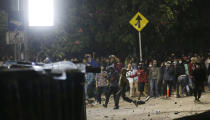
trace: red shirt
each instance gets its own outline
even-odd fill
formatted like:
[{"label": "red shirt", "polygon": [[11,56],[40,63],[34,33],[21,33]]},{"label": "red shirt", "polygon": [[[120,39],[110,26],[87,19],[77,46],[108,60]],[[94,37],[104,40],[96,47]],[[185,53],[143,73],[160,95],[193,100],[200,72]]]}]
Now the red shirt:
[{"label": "red shirt", "polygon": [[189,76],[191,77],[193,72],[195,69],[195,64],[190,63],[188,64]]},{"label": "red shirt", "polygon": [[147,81],[146,77],[146,73],[143,69],[139,69],[135,74],[130,76],[130,77],[134,78],[134,77],[138,76],[138,82],[141,83],[146,83]]}]

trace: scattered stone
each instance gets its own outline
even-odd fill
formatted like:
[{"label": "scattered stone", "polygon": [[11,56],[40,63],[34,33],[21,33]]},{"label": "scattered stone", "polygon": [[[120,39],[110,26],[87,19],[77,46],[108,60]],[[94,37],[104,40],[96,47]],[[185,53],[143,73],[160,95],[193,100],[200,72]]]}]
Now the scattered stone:
[{"label": "scattered stone", "polygon": [[156,112],[154,113],[159,114],[160,112],[160,110],[156,110]]},{"label": "scattered stone", "polygon": [[177,102],[174,103],[177,104]]},{"label": "scattered stone", "polygon": [[88,104],[88,107],[94,107],[94,105],[92,104]]},{"label": "scattered stone", "polygon": [[147,115],[150,116],[150,114]]},{"label": "scattered stone", "polygon": [[176,112],[173,114],[179,114],[181,112]]}]

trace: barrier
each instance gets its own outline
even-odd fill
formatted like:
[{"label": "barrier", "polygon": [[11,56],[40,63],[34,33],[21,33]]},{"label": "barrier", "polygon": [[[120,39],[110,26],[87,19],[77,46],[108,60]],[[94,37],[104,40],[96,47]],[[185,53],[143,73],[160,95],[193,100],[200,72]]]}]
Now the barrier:
[{"label": "barrier", "polygon": [[57,80],[53,79],[52,75],[43,75],[36,72],[32,70],[13,70],[9,71],[0,71],[0,112],[1,120],[86,120],[86,110],[84,100],[84,74],[80,72],[76,71],[70,71],[66,72],[67,74],[67,80]]}]

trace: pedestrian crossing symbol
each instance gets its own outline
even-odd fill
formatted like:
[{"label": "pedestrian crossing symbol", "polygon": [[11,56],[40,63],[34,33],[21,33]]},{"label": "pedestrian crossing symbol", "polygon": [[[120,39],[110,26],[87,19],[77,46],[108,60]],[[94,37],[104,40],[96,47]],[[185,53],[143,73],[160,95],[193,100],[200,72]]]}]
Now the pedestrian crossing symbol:
[{"label": "pedestrian crossing symbol", "polygon": [[149,21],[139,12],[137,12],[137,13],[129,22],[136,30],[140,32],[148,23]]}]

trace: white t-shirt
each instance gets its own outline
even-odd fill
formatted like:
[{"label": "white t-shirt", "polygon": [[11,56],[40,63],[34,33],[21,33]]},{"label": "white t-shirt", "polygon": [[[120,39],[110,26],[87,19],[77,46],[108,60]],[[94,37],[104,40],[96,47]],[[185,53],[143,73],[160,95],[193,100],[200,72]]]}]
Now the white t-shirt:
[{"label": "white t-shirt", "polygon": [[[137,76],[133,78],[135,83],[137,80],[138,82],[138,76]],[[133,69],[133,76],[137,71],[137,69]]]},{"label": "white t-shirt", "polygon": [[133,75],[133,70],[128,70],[128,73],[127,71],[126,76],[128,80],[130,83],[134,81],[134,78],[128,77],[132,75]]}]

